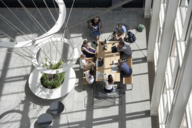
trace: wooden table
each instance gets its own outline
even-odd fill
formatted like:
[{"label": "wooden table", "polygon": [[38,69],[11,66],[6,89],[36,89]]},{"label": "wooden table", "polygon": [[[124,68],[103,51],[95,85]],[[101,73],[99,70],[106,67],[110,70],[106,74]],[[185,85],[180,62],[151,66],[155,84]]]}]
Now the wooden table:
[{"label": "wooden table", "polygon": [[[104,74],[113,74],[114,76],[114,81],[116,82],[120,82],[120,73],[119,71],[115,72],[113,72],[111,71],[112,61],[114,61],[114,60],[118,62],[118,59],[120,59],[120,54],[119,52],[113,53],[112,54],[111,48],[113,43],[115,43],[115,45],[112,46],[115,46],[116,45],[116,47],[119,42],[120,41],[107,41],[109,42],[105,44],[103,40],[99,42],[97,42],[98,46],[97,47],[97,60],[98,62],[98,58],[102,57],[104,62],[103,66],[101,67],[96,67],[96,71],[98,71]],[[103,79],[97,79],[97,75],[96,77],[96,81],[103,81],[104,77],[104,76],[103,74]],[[105,46],[107,46],[107,50],[103,50],[103,47],[105,45]],[[100,45],[102,44],[100,43],[103,43],[104,45]]]}]

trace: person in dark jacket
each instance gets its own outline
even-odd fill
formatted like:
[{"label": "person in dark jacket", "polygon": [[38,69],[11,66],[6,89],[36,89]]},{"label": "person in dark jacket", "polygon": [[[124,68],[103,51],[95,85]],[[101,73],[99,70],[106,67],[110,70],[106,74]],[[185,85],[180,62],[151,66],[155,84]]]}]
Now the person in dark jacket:
[{"label": "person in dark jacket", "polygon": [[120,59],[118,60],[119,70],[121,74],[120,75],[121,79],[123,77],[128,77],[132,74],[132,70],[127,64],[127,63]]}]

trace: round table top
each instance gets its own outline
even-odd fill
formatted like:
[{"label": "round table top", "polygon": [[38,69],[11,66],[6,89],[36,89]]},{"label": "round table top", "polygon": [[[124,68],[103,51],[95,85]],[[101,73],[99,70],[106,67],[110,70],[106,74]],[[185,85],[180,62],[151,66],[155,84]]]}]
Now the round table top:
[{"label": "round table top", "polygon": [[53,119],[51,115],[49,114],[45,113],[43,114],[38,117],[38,121],[37,121],[40,126],[43,127],[47,127],[51,124]]},{"label": "round table top", "polygon": [[52,114],[59,114],[64,110],[64,106],[63,103],[62,103],[58,101],[55,101],[57,102],[53,102],[50,106],[49,109]]}]

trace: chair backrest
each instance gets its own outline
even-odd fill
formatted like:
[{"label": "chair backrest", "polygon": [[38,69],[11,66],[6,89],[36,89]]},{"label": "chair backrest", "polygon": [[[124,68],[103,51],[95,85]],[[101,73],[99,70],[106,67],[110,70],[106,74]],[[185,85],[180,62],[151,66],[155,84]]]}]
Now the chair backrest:
[{"label": "chair backrest", "polygon": [[[88,28],[91,29],[90,23],[92,19],[91,19],[87,21]],[[98,19],[100,19],[100,30],[102,27],[102,22],[99,16],[98,17],[97,15]]]},{"label": "chair backrest", "polygon": [[126,27],[127,33],[129,29],[129,28],[127,24],[122,23],[118,23],[117,26],[120,24],[121,24]]},{"label": "chair backrest", "polygon": [[98,98],[110,98],[114,97],[115,98],[116,97],[117,98],[121,96],[122,94],[122,90],[120,89],[116,89],[114,88],[113,92],[109,93],[106,93],[104,90],[103,85],[101,89],[101,86],[99,89],[98,87],[94,88],[93,89],[93,97]]}]

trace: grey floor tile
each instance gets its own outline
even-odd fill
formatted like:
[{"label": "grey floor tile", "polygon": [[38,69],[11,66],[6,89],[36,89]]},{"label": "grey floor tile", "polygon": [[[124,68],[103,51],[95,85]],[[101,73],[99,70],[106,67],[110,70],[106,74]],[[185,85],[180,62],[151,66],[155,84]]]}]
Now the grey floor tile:
[{"label": "grey floor tile", "polygon": [[132,127],[137,128],[142,128],[142,119],[133,119],[132,122]]}]

